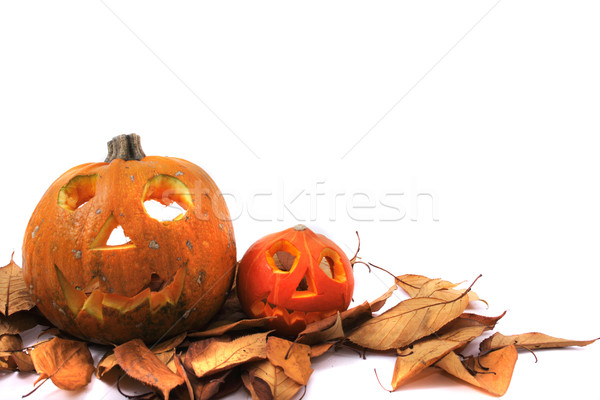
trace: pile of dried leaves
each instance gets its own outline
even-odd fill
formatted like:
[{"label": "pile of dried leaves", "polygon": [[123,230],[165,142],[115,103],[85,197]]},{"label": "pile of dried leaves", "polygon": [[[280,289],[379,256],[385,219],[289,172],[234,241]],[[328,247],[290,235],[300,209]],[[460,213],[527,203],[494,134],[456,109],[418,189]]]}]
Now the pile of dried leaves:
[{"label": "pile of dried leaves", "polygon": [[[13,261],[0,270],[0,370],[36,372],[40,375],[36,383],[50,380],[60,389],[71,390],[83,387],[89,383],[93,375],[102,380],[118,374],[117,387],[122,378],[137,380],[151,388],[150,392],[135,398],[207,399],[224,396],[244,387],[254,399],[291,399],[307,384],[312,373],[311,360],[333,349],[348,347],[363,353],[368,350],[395,356],[396,360],[391,386],[394,390],[427,368],[434,367],[497,396],[503,395],[508,388],[519,349],[536,349],[587,345],[595,341],[570,341],[536,333],[508,336],[496,333],[481,342],[479,355],[466,357],[460,354],[466,345],[494,327],[504,315],[489,317],[465,312],[469,302],[482,301],[471,289],[457,290],[458,285],[447,281],[416,275],[395,276],[395,284],[379,298],[310,325],[295,338],[280,338],[263,328],[266,319],[248,319],[242,313],[235,292],[231,293],[221,312],[204,331],[183,333],[148,348],[141,340],[134,340],[108,350],[95,368],[88,346],[97,346],[72,338],[52,327],[43,332],[56,336],[24,349],[19,333],[40,324],[50,324],[37,314],[23,282],[20,268]],[[396,289],[402,288],[410,297],[383,312],[378,313]]]}]

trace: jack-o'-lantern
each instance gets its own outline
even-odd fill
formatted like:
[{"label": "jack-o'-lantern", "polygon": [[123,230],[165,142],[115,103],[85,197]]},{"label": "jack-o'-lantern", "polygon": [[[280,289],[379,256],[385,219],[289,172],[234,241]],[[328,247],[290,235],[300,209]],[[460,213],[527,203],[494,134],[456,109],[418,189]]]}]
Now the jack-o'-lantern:
[{"label": "jack-o'-lantern", "polygon": [[323,235],[315,233],[302,224],[292,228],[266,236],[254,243],[248,250],[240,262],[237,277],[237,293],[244,312],[253,318],[272,316],[276,317],[268,322],[269,327],[284,335],[294,335],[301,331],[308,324],[347,309],[351,301],[354,287],[354,279],[351,264],[344,252],[333,242]]},{"label": "jack-o'-lantern", "polygon": [[[68,170],[49,187],[34,211],[26,231],[23,246],[23,277],[38,308],[55,326],[75,336],[99,343],[120,343],[139,337],[149,343],[163,337],[202,327],[220,309],[231,286],[236,262],[236,249],[231,221],[224,199],[216,185],[206,172],[189,161],[171,157],[145,156],[140,146],[139,135],[119,135],[109,142],[109,154],[105,162],[84,164]],[[171,220],[163,221],[152,218],[144,204],[155,200],[165,206],[180,206],[181,214]],[[114,229],[121,229],[128,241],[114,245],[109,240]]]}]

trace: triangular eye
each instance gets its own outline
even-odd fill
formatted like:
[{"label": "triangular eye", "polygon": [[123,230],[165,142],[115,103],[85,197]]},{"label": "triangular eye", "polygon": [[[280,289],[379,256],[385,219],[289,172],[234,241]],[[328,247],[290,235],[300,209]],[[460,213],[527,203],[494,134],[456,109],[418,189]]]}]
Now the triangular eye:
[{"label": "triangular eye", "polygon": [[319,267],[329,278],[334,279],[335,272],[334,271],[334,262],[330,257],[326,256],[323,256],[321,260]]},{"label": "triangular eye", "polygon": [[287,251],[281,250],[273,254],[273,260],[277,268],[282,271],[290,271],[293,265],[295,260],[295,256]]}]

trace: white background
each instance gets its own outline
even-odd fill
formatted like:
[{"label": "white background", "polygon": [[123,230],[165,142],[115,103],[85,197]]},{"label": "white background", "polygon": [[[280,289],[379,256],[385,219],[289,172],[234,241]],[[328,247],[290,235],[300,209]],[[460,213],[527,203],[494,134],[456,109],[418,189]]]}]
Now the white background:
[{"label": "white background", "polygon": [[[478,312],[494,315],[508,311],[496,329],[506,334],[538,331],[575,340],[600,337],[598,306],[600,199],[598,143],[600,98],[599,5],[593,1],[317,1],[123,2],[109,1],[1,2],[0,7],[0,117],[2,182],[0,256],[8,263],[12,251],[20,264],[22,236],[35,205],[51,182],[71,166],[105,159],[107,141],[116,134],[137,132],[147,154],[178,156],[204,167],[229,197],[240,258],[258,237],[302,222],[332,237],[351,255],[356,245],[355,230],[361,233],[363,258],[398,273],[414,273],[456,281],[471,280],[483,273],[474,289],[491,307],[475,306]],[[305,398],[436,399],[485,399],[487,394],[439,374],[427,374],[390,395],[379,386],[372,370],[376,368],[384,385],[389,388],[394,358],[370,355],[365,362],[349,351],[318,358]],[[538,352],[539,363],[527,352],[521,353],[506,399],[566,397],[581,399],[600,398],[597,391],[599,343],[585,348]],[[96,380],[87,389],[70,395],[47,383],[30,398],[120,398],[116,390]],[[355,301],[375,298],[392,283],[383,273],[368,274],[358,268]],[[2,398],[17,398],[31,390],[36,375],[1,373]],[[235,398],[247,398],[241,390]]]}]

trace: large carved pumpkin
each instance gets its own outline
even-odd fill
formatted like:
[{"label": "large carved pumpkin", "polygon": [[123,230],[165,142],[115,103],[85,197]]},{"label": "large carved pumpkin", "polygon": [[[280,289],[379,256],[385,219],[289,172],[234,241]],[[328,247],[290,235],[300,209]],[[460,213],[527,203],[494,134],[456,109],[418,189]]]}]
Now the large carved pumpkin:
[{"label": "large carved pumpkin", "polygon": [[[145,156],[140,148],[138,135],[120,135],[109,143],[109,155],[105,162],[84,164],[68,170],[50,186],[33,213],[26,231],[23,247],[23,266],[24,278],[39,309],[57,327],[81,338],[100,343],[122,343],[135,337],[149,342],[187,330],[201,327],[219,310],[231,285],[236,261],[236,249],[231,221],[222,195],[210,176],[199,167],[185,160],[169,157]],[[167,222],[151,218],[143,204],[147,200],[155,200],[165,205],[177,203],[184,210],[181,215]],[[107,244],[112,231],[120,226],[130,242],[117,245]]]},{"label": "large carved pumpkin", "polygon": [[263,237],[251,246],[240,261],[236,283],[239,300],[246,314],[254,318],[270,316],[277,317],[268,322],[270,327],[285,335],[294,335],[301,331],[308,324],[347,309],[351,301],[354,287],[354,278],[351,264],[344,252],[333,242],[325,236],[315,233],[302,224],[292,228]]}]

